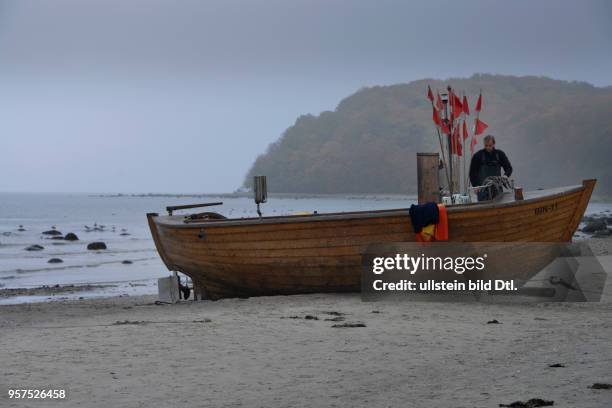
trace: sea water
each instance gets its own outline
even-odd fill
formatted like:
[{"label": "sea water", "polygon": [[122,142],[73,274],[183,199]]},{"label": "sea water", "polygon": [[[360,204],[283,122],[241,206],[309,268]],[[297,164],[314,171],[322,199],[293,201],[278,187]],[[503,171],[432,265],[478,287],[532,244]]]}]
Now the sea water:
[{"label": "sea water", "polygon": [[[147,223],[146,212],[165,214],[165,206],[221,201],[224,205],[192,210],[191,211],[216,211],[229,218],[256,217],[256,206],[251,198],[235,197],[98,195],[78,194],[0,193],[0,289],[21,288],[61,285],[105,285],[94,290],[52,295],[0,297],[0,304],[103,296],[153,294],[157,293],[157,279],[169,275],[156,250]],[[263,214],[272,216],[306,212],[333,212],[407,208],[416,201],[415,197],[405,196],[279,197],[271,196],[262,207]],[[78,236],[78,241],[55,240],[42,233],[54,227],[64,235],[71,232]],[[103,241],[108,249],[97,251],[87,250],[87,243]],[[26,251],[27,247],[35,244],[43,246],[42,251]],[[47,263],[52,258],[61,258],[63,263]],[[20,224],[25,231],[19,231]]]}]

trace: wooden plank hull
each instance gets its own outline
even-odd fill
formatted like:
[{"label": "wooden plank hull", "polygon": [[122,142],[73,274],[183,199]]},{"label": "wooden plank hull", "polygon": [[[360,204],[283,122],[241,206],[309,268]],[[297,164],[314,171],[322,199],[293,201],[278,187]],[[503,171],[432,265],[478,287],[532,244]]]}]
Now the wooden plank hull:
[{"label": "wooden plank hull", "polygon": [[[195,286],[204,291],[206,298],[239,297],[263,295],[355,291],[360,290],[361,260],[364,249],[370,244],[414,241],[415,237],[407,208],[396,210],[232,220],[186,223],[181,216],[166,217],[148,213],[148,219],[157,250],[169,270],[180,271],[191,277]],[[448,207],[449,241],[464,242],[563,242],[571,239],[583,215],[596,181],[587,180],[580,186],[557,189],[551,193],[537,192],[522,201],[514,201],[503,203],[456,206]]]}]

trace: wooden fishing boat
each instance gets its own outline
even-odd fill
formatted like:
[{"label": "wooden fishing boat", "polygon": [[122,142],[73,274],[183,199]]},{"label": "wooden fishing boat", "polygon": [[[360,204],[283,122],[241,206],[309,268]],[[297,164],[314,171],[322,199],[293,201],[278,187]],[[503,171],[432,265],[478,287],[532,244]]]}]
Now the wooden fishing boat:
[{"label": "wooden fishing boat", "polygon": [[[372,244],[392,242],[410,242],[415,240],[408,209],[234,219],[218,219],[213,216],[204,220],[180,215],[159,216],[155,213],[146,214],[156,247],[168,270],[182,272],[190,277],[200,298],[246,297],[250,296],[323,292],[360,291],[361,262],[364,249]],[[522,200],[516,200],[513,193],[506,193],[498,200],[494,202],[454,205],[447,207],[449,241],[464,242],[565,242],[570,241],[582,218],[597,180],[585,180],[581,185],[525,192]]]}]

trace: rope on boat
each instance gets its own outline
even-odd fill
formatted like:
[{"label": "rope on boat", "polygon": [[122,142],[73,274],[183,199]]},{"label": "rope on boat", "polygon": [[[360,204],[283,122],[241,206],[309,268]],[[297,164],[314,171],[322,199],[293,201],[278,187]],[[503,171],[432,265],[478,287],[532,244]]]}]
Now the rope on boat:
[{"label": "rope on boat", "polygon": [[510,190],[514,189],[513,188],[511,181],[505,176],[488,176],[483,182],[483,187],[496,187],[500,188],[500,190],[504,188]]}]

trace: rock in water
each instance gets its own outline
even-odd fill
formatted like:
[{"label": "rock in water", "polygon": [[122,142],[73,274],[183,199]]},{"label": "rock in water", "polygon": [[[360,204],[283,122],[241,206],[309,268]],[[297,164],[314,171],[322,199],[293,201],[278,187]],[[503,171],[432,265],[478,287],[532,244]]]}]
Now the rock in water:
[{"label": "rock in water", "polygon": [[68,241],[75,241],[79,240],[78,236],[75,234],[70,232],[65,235],[64,239]]},{"label": "rock in water", "polygon": [[588,222],[586,226],[582,229],[583,232],[588,233],[594,233],[594,232],[603,230],[607,229],[607,225],[605,220],[601,219],[593,219],[592,221]]},{"label": "rock in water", "polygon": [[48,263],[63,263],[63,260],[59,258],[52,258],[48,260]]},{"label": "rock in water", "polygon": [[47,235],[56,236],[61,235],[63,234],[59,231],[54,229],[50,230],[48,230],[43,232],[42,234]]},{"label": "rock in water", "polygon": [[104,250],[108,248],[104,242],[94,242],[87,245],[87,247],[88,250]]},{"label": "rock in water", "polygon": [[122,261],[122,264],[130,264],[134,263],[130,260],[126,260]]},{"label": "rock in water", "polygon": [[40,245],[34,244],[36,245],[32,245],[26,248],[25,249],[25,250],[30,251],[39,251],[44,249],[44,247]]}]

